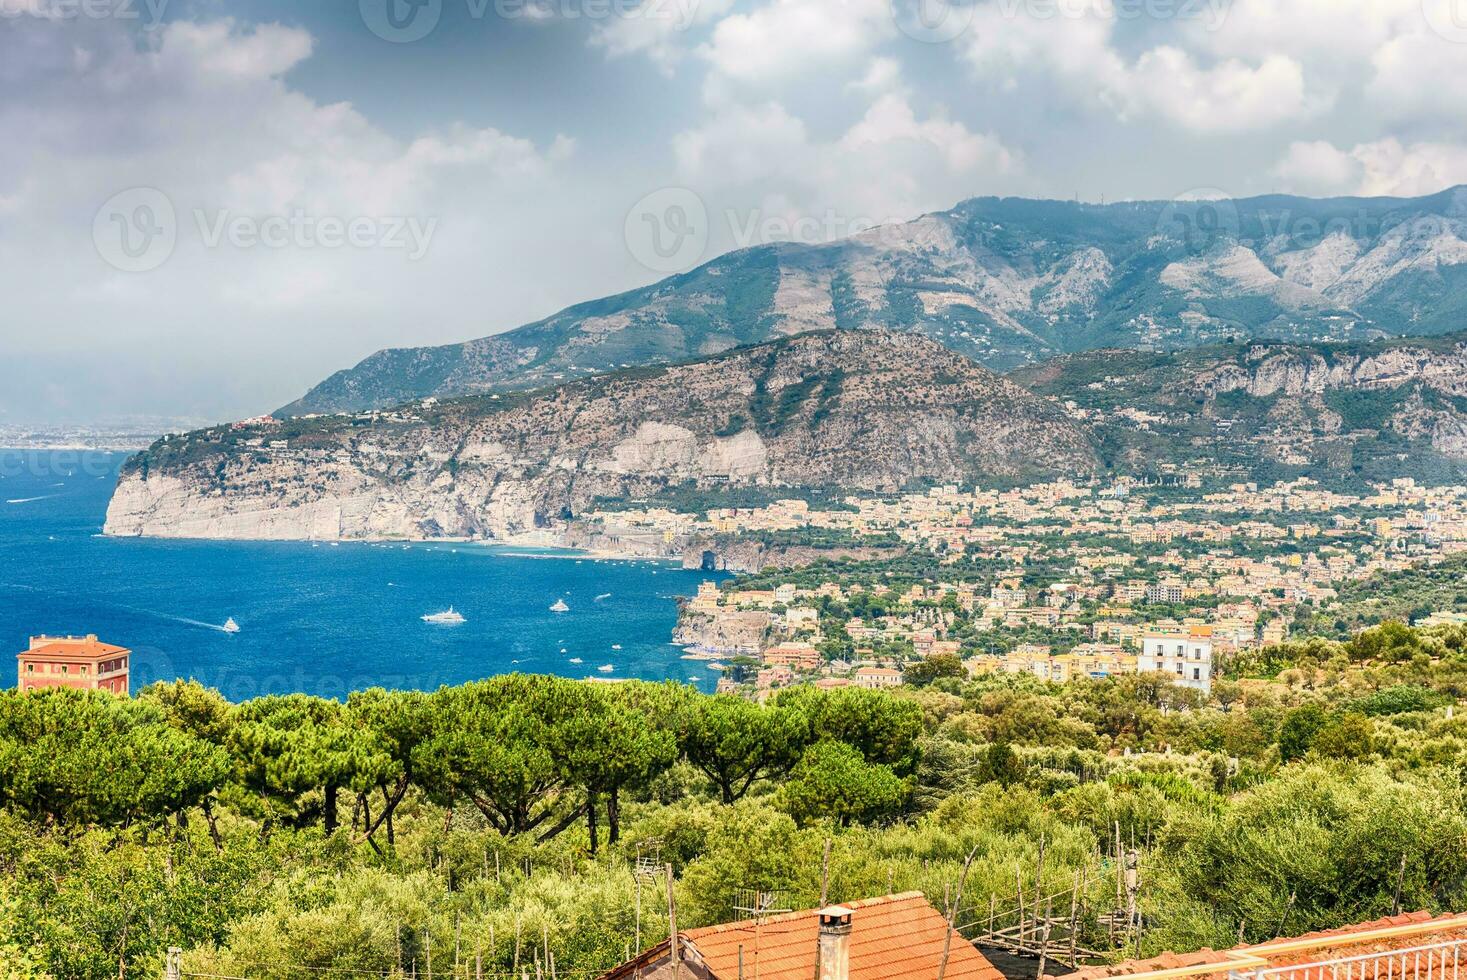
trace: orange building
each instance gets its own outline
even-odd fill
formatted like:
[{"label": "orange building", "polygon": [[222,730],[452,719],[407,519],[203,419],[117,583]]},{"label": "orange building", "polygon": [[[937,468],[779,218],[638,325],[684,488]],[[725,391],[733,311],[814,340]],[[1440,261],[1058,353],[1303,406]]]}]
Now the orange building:
[{"label": "orange building", "polygon": [[59,687],[93,690],[105,690],[125,697],[129,692],[129,668],[131,651],[125,648],[100,642],[94,633],[83,637],[61,637],[41,636],[31,637],[29,649],[18,654],[18,688],[23,691]]}]

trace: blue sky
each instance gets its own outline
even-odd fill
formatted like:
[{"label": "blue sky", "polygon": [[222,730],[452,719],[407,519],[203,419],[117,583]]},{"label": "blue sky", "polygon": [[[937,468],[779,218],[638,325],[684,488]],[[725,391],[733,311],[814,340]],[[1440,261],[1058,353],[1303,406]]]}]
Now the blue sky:
[{"label": "blue sky", "polygon": [[[201,0],[0,0],[0,282],[9,300],[1,317],[0,422],[81,420],[152,414],[228,419],[271,408],[380,347],[452,342],[508,329],[574,302],[653,281],[669,269],[630,238],[648,195],[692,194],[708,217],[705,244],[675,260],[684,265],[741,245],[785,238],[817,240],[989,194],[1116,200],[1222,193],[1419,194],[1467,180],[1467,98],[1453,82],[1467,67],[1467,0],[533,0]],[[415,41],[379,37],[389,3]]]}]

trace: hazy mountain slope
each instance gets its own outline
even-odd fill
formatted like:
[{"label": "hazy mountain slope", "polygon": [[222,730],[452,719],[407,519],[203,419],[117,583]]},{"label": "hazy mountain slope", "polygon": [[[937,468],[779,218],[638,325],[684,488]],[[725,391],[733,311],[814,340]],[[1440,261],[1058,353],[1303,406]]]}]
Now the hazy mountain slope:
[{"label": "hazy mountain slope", "polygon": [[687,364],[625,371],[539,391],[406,406],[398,411],[211,429],[162,441],[129,462],[108,512],[107,534],[259,538],[509,536],[562,521],[602,497],[648,496],[673,488],[749,485],[892,489],[917,482],[1088,475],[1097,461],[1086,434],[1057,406],[923,337],[877,331],[825,331],[738,350]]},{"label": "hazy mountain slope", "polygon": [[1239,475],[1265,478],[1307,473],[1327,479],[1345,476],[1378,479],[1406,476],[1458,482],[1467,477],[1467,333],[1429,338],[1342,344],[1251,343],[1164,353],[1106,350],[1071,355],[1013,372],[1010,379],[1066,403],[1073,418],[1092,432],[1108,465],[1124,472],[1153,471],[1164,465],[1197,469],[1215,464],[1237,467]]},{"label": "hazy mountain slope", "polygon": [[1006,370],[1062,353],[1109,347],[1174,350],[1241,338],[1265,337],[1303,342],[1440,333],[1467,327],[1467,187],[1426,197],[1312,199],[1278,196],[1216,202],[1144,202],[1098,205],[1006,198],[977,198],[938,213],[823,245],[777,244],[744,249],[641,289],[579,305],[508,333],[455,346],[383,351],[330,378],[281,412],[293,415],[384,407],[422,397],[541,386],[625,366],[680,360],[817,328],[884,328],[920,332],[995,369]]}]

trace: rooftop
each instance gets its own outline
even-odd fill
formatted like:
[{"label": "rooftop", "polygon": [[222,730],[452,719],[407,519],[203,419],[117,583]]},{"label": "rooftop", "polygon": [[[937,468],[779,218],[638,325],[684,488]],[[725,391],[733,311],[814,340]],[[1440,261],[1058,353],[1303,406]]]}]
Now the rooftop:
[{"label": "rooftop", "polygon": [[[704,970],[687,970],[683,976],[705,976],[719,980],[757,976],[762,980],[812,980],[817,965],[820,910],[813,909],[679,932],[686,960],[700,959]],[[935,977],[948,930],[946,919],[929,904],[920,891],[844,903],[852,918],[849,952],[849,980],[893,980],[910,977]],[[977,949],[953,931],[946,974],[947,980],[1003,980],[1002,976]],[[606,975],[606,980],[620,980],[640,972],[649,979],[663,975],[658,963],[669,944],[665,942]]]},{"label": "rooftop", "polygon": [[21,658],[43,657],[76,660],[102,660],[130,653],[128,649],[99,641],[95,633],[84,636],[48,636],[44,635],[31,637],[29,648],[16,655]]},{"label": "rooftop", "polygon": [[[1305,964],[1329,964],[1401,950],[1415,950],[1443,939],[1467,941],[1467,916],[1453,914],[1434,916],[1424,910],[1257,944],[1237,946],[1226,950],[1203,949],[1189,953],[1165,953],[1155,957],[1087,968],[1059,976],[1056,980],[1111,980],[1115,978],[1169,978],[1218,976],[1234,972],[1290,971],[1280,969]],[[1390,971],[1397,980],[1403,980],[1401,968]]]}]

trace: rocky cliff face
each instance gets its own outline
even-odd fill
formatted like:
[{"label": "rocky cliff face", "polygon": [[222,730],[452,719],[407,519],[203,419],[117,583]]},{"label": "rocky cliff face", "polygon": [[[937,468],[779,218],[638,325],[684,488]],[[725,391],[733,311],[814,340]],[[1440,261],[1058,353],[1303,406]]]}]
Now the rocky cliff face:
[{"label": "rocky cliff face", "polygon": [[1199,456],[1238,465],[1252,472],[1279,466],[1336,475],[1354,473],[1367,478],[1410,475],[1432,479],[1459,480],[1467,469],[1467,335],[1453,334],[1435,338],[1346,345],[1258,343],[1163,354],[1129,351],[1098,351],[1058,359],[1011,375],[1022,384],[1067,401],[1076,420],[1092,427],[1104,454],[1117,465],[1135,467]]},{"label": "rocky cliff face", "polygon": [[513,537],[562,524],[601,498],[642,498],[673,488],[751,485],[896,489],[915,481],[968,482],[976,479],[1087,475],[1097,461],[1086,434],[1055,405],[918,335],[862,331],[807,334],[682,365],[614,374],[536,392],[406,406],[393,412],[292,420],[284,424],[215,428],[160,442],[128,464],[109,510],[107,534],[230,538]]},{"label": "rocky cliff face", "polygon": [[1467,297],[1467,187],[1427,197],[1311,199],[1278,195],[1227,201],[1129,202],[1103,206],[1010,198],[974,198],[945,211],[820,245],[778,244],[740,250],[644,288],[579,305],[504,334],[450,346],[382,351],[333,376],[281,411],[285,414],[329,413],[390,406],[430,395],[451,396],[544,385],[623,367],[687,359],[813,329],[872,327],[919,332],[1000,371],[1060,354],[1109,347],[1173,350],[1259,336],[1304,342],[1439,333],[1460,328]]}]

